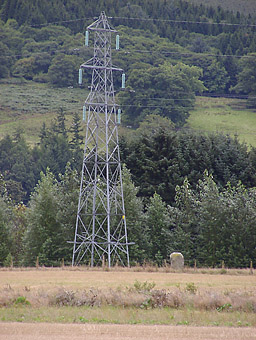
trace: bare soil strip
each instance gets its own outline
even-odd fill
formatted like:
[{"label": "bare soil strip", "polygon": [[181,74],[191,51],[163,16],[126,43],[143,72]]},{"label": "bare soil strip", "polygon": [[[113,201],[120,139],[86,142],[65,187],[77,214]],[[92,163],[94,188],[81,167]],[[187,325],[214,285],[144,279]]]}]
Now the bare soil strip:
[{"label": "bare soil strip", "polygon": [[206,289],[212,288],[217,289],[250,289],[256,286],[255,275],[221,275],[194,273],[173,273],[153,272],[111,271],[97,271],[90,270],[76,271],[68,268],[64,270],[59,269],[45,270],[24,270],[0,271],[0,288],[4,288],[8,285],[12,288],[24,288],[25,286],[31,288],[51,288],[65,286],[66,288],[79,289],[97,288],[99,289],[110,288],[114,289],[121,286],[133,285],[136,280],[142,282],[146,281],[151,282],[155,282],[157,289],[166,289],[179,285],[183,286],[190,282],[194,282],[195,285],[201,288]]},{"label": "bare soil strip", "polygon": [[146,340],[156,340],[160,339],[179,340],[256,340],[256,328],[211,327],[198,327],[176,326],[156,326],[134,325],[108,325],[86,324],[85,325],[71,324],[19,323],[0,323],[0,340],[71,340],[111,340],[120,339],[131,340],[135,339]]}]

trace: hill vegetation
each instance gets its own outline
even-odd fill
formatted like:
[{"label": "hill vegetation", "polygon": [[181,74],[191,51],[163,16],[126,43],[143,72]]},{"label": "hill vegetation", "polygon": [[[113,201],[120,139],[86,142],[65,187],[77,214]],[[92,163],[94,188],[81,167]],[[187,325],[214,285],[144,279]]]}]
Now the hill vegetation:
[{"label": "hill vegetation", "polygon": [[256,147],[256,119],[255,110],[249,109],[246,106],[246,99],[241,99],[225,98],[221,97],[213,98],[199,96],[196,100],[195,108],[190,113],[186,127],[202,133],[208,132],[228,134],[233,137],[236,136],[241,143],[246,143],[249,147],[251,146]]},{"label": "hill vegetation", "polygon": [[[91,73],[84,72],[84,84],[78,87],[78,67],[92,56],[92,37],[88,48],[84,46],[84,30],[104,9],[120,35],[120,50],[115,50],[113,37],[113,63],[124,69],[127,76],[127,87],[116,96],[123,109],[123,123],[130,129],[124,129],[120,144],[122,158],[127,166],[123,171],[127,218],[131,242],[131,261],[136,262],[150,261],[161,265],[170,251],[179,250],[184,253],[190,265],[195,258],[202,265],[218,266],[223,259],[227,265],[246,267],[255,257],[256,242],[255,223],[256,149],[238,141],[242,136],[235,137],[215,132],[223,121],[218,121],[218,115],[229,122],[231,135],[240,133],[245,120],[232,105],[242,103],[243,114],[247,117],[250,125],[254,124],[254,112],[256,105],[256,58],[255,17],[222,9],[193,4],[180,0],[133,0],[128,4],[122,0],[79,1],[63,0],[54,1],[0,0],[0,70],[1,86],[0,197],[0,262],[7,265],[13,260],[16,265],[33,265],[37,256],[44,265],[55,265],[63,258],[69,263],[73,246],[66,242],[73,237],[79,186],[79,173],[82,161],[82,127],[79,111],[90,84]],[[211,106],[214,99],[210,98],[207,105],[202,104],[206,97],[235,97],[229,100],[230,108],[227,113],[227,99],[215,99],[223,107],[214,114],[206,106]],[[115,78],[115,89],[121,88],[121,76]],[[215,131],[206,135],[201,130]],[[25,135],[21,129],[27,126]]]},{"label": "hill vegetation", "polygon": [[203,4],[202,5],[216,8],[219,6],[226,10],[232,11],[235,13],[239,12],[246,15],[251,15],[255,16],[256,14],[256,5],[254,0],[185,0],[188,1],[186,2],[193,3],[197,5]]},{"label": "hill vegetation", "polygon": [[[1,29],[1,42],[0,46],[1,56],[0,77],[5,79],[11,76],[48,84],[58,87],[77,86],[77,71],[80,64],[91,57],[93,49],[84,47],[84,29],[103,8],[111,18],[111,24],[115,26],[121,37],[120,51],[113,51],[113,62],[125,70],[128,80],[125,96],[119,98],[124,110],[126,121],[136,126],[148,112],[168,117],[179,127],[184,125],[194,104],[194,95],[202,92],[212,94],[224,94],[235,93],[249,96],[248,106],[255,107],[254,90],[256,57],[253,53],[256,48],[254,18],[243,15],[236,15],[219,7],[217,8],[192,5],[184,1],[173,0],[168,3],[162,0],[157,4],[151,0],[140,1],[134,0],[129,6],[120,1],[113,7],[110,0],[103,3],[99,1],[92,6],[90,2],[79,1],[74,5],[69,0],[64,3],[60,0],[52,4],[42,2],[19,0],[11,2],[2,0],[0,5]],[[127,101],[133,101],[137,107],[147,107],[142,112],[124,106]],[[84,87],[90,86],[90,74],[86,72]],[[147,96],[141,96],[140,90],[146,84]],[[116,78],[115,82],[116,88],[120,87],[120,79]],[[250,83],[247,74],[253,74]],[[168,95],[171,90],[172,100]],[[58,24],[51,24],[54,20]],[[175,82],[176,77],[181,80]],[[167,84],[167,91],[163,91]],[[142,81],[136,81],[137,77]]]},{"label": "hill vegetation", "polygon": [[14,135],[17,130],[21,131],[26,141],[33,146],[40,142],[40,131],[44,123],[49,127],[59,111],[63,109],[65,112],[67,127],[70,128],[74,113],[80,113],[87,91],[78,87],[74,88],[63,87],[59,88],[57,87],[53,88],[44,83],[40,83],[27,80],[20,80],[17,78],[8,78],[8,80],[2,80],[0,83],[1,88],[0,99],[0,139],[4,138],[7,134]]},{"label": "hill vegetation", "polygon": [[[72,123],[73,114],[76,113],[82,118],[82,106],[88,91],[84,88],[74,87],[64,87],[60,88],[56,87],[51,87],[47,84],[13,78],[0,81],[1,90],[0,97],[0,139],[4,138],[7,134],[14,135],[17,130],[21,131],[25,139],[31,147],[40,142],[40,131],[44,123],[49,128],[61,107],[65,112],[67,128],[69,129]],[[245,143],[249,146],[256,147],[256,118],[255,111],[246,107],[246,99],[197,96],[193,110],[189,111],[189,116],[185,127],[202,133],[215,132],[237,136],[238,140]],[[123,122],[123,126],[119,126],[119,134],[124,135],[128,137],[131,132],[127,127],[128,122]],[[84,123],[80,126],[84,129]]]}]

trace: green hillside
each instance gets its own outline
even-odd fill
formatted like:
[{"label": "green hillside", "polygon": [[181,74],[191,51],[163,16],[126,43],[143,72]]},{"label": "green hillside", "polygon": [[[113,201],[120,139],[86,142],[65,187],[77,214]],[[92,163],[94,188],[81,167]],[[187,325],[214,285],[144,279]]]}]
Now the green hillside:
[{"label": "green hillside", "polygon": [[[250,145],[256,146],[254,128],[255,124],[256,92],[256,57],[255,18],[233,12],[229,10],[198,5],[181,0],[143,0],[133,0],[128,4],[122,0],[117,0],[114,7],[113,0],[86,1],[59,0],[55,2],[30,0],[0,0],[0,84],[1,88],[0,101],[0,140],[7,134],[13,135],[17,129],[24,130],[25,141],[31,145],[37,145],[43,121],[48,128],[56,115],[64,110],[68,129],[75,113],[82,115],[82,108],[91,80],[91,72],[84,70],[82,87],[78,86],[78,70],[81,64],[93,56],[93,34],[89,38],[89,47],[84,46],[84,31],[104,9],[110,22],[120,35],[120,50],[115,50],[115,36],[112,37],[112,50],[113,64],[123,69],[126,75],[126,89],[120,92],[121,82],[120,74],[114,75],[114,86],[117,93],[117,100],[122,108],[122,122],[121,133],[128,135],[127,126],[138,128],[147,115],[157,115],[170,120],[170,124],[176,131],[189,129],[193,131],[227,133]],[[54,150],[55,138],[59,139],[59,144],[74,152],[71,132],[64,142],[54,129],[45,132]],[[56,173],[64,171],[65,162],[60,166],[52,161],[57,159],[52,151],[51,159]],[[10,174],[4,150],[0,172]],[[41,159],[40,167],[44,169],[49,165],[49,159]],[[231,97],[248,98],[248,100],[232,99],[222,99]],[[44,155],[44,145],[38,146]]]},{"label": "green hillside", "polygon": [[[0,104],[0,140],[7,134],[13,135],[19,127],[24,131],[24,135],[29,144],[34,145],[39,141],[39,134],[44,121],[48,127],[60,109],[61,108],[65,110],[67,121],[67,125],[70,126],[74,112],[80,112],[82,118],[82,106],[87,94],[85,90],[80,88],[56,88],[50,87],[46,84],[42,84],[30,81],[22,82],[18,82],[13,79],[6,82],[1,81]],[[200,96],[196,98],[195,108],[191,112],[186,127],[195,130],[205,132],[221,132],[232,136],[237,135],[240,141],[256,147],[256,115],[255,110],[247,109],[245,100],[228,98],[217,98],[203,97]],[[125,134],[126,129],[123,126],[121,133]]]},{"label": "green hillside", "polygon": [[197,97],[195,108],[192,112],[188,120],[188,127],[198,131],[206,132],[221,132],[225,134],[229,134],[231,136],[237,136],[240,142],[244,142],[249,145],[256,147],[256,114],[255,110],[246,109],[246,101],[241,99],[219,98]]},{"label": "green hillside", "polygon": [[[127,78],[127,89],[125,95],[119,98],[127,124],[137,127],[147,114],[157,114],[168,117],[179,128],[184,125],[189,114],[195,103],[195,96],[200,94],[224,96],[232,94],[247,95],[253,98],[247,106],[256,107],[255,97],[256,89],[256,57],[255,18],[237,14],[225,9],[197,5],[181,0],[160,1],[146,0],[133,0],[128,5],[121,0],[117,0],[114,8],[112,0],[87,1],[79,0],[75,3],[70,0],[59,0],[55,2],[29,0],[1,0],[0,5],[0,79],[14,78],[46,84],[50,87],[65,89],[78,86],[77,72],[81,64],[92,57],[92,34],[89,40],[89,48],[84,46],[84,29],[104,10],[109,17],[110,24],[120,33],[120,50],[115,51],[113,38],[113,63],[125,71]],[[27,110],[22,104],[22,99],[15,94],[14,104],[22,105],[19,115]],[[85,81],[83,85],[86,90],[90,84],[90,74],[85,71]],[[121,76],[115,80],[115,89],[120,88]],[[52,103],[49,112],[56,111],[55,103]],[[63,106],[60,102],[56,107]],[[34,108],[36,114],[38,107]]]},{"label": "green hillside", "polygon": [[65,111],[69,126],[72,119],[72,114],[80,111],[82,116],[82,106],[87,94],[85,90],[78,88],[67,87],[65,88],[51,88],[46,84],[42,84],[29,81],[18,82],[14,79],[7,82],[1,82],[0,103],[0,139],[4,137],[7,134],[13,135],[18,128],[23,130],[25,138],[32,145],[39,141],[39,133],[44,121],[48,127],[56,115],[56,114],[61,108]]}]

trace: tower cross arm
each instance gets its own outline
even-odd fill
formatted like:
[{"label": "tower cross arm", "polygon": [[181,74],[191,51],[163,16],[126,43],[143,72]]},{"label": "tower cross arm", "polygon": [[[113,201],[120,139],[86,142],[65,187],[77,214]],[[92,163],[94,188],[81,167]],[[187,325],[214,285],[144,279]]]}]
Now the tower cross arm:
[{"label": "tower cross arm", "polygon": [[109,28],[111,27],[107,28],[103,28],[91,27],[89,26],[88,25],[87,30],[94,31],[104,31],[116,33],[118,32],[116,30]]},{"label": "tower cross arm", "polygon": [[83,64],[79,67],[82,68],[97,69],[110,70],[115,71],[119,71],[123,72],[123,69],[115,67],[109,67],[97,65],[89,65],[85,63],[86,64]]},{"label": "tower cross arm", "polygon": [[105,12],[101,12],[100,18],[87,27],[87,30],[96,31],[105,31],[112,32],[116,33],[117,31],[110,26],[108,22],[107,18],[105,14]]}]

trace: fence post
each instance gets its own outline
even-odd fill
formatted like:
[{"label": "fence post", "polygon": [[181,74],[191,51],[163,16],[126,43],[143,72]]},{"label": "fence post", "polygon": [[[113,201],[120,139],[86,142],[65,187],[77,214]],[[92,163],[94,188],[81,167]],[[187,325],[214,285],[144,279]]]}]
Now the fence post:
[{"label": "fence post", "polygon": [[250,275],[253,275],[253,263],[251,259],[250,264]]}]

